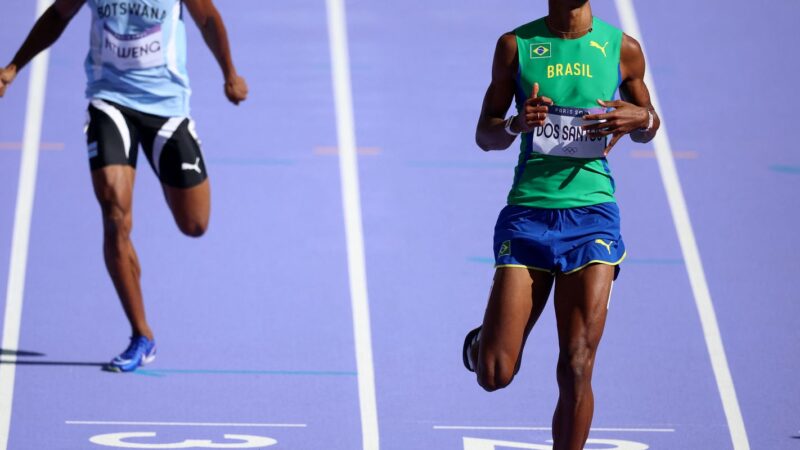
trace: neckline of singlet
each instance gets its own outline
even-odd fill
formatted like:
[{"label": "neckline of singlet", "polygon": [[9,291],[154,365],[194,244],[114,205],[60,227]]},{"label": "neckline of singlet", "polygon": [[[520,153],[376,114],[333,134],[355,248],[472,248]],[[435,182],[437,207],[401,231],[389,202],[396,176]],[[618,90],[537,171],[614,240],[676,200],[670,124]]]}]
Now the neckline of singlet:
[{"label": "neckline of singlet", "polygon": [[586,37],[592,34],[596,28],[597,24],[597,20],[595,16],[592,16],[592,25],[586,32],[586,33],[578,37],[572,38],[565,38],[557,36],[548,24],[548,20],[546,19],[550,16],[546,16],[541,19],[543,23],[544,28],[547,34],[545,37],[556,39],[564,41],[577,41]]}]

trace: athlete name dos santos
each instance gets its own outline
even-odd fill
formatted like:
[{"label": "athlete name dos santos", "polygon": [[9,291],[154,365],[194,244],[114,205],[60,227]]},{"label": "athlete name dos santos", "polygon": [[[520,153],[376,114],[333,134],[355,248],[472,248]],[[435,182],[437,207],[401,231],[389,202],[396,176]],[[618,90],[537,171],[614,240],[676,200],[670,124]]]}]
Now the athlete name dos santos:
[{"label": "athlete name dos santos", "polygon": [[536,127],[532,132],[535,137],[544,137],[548,139],[554,139],[562,141],[568,141],[589,142],[602,141],[604,137],[593,138],[579,125],[546,123],[542,126]]}]

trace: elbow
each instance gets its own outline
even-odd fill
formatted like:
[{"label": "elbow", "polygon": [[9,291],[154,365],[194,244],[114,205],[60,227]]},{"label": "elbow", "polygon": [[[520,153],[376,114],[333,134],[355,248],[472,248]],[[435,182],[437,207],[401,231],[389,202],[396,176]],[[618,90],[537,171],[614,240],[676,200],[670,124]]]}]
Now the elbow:
[{"label": "elbow", "polygon": [[487,139],[487,133],[485,132],[482,120],[479,121],[475,131],[475,142],[480,149],[485,152],[492,150],[492,147],[489,139]]},{"label": "elbow", "polygon": [[480,137],[476,137],[476,143],[481,150],[485,152],[491,151],[492,147],[486,142],[480,139]]},{"label": "elbow", "polygon": [[476,130],[475,137],[475,141],[478,147],[485,152],[497,149],[495,142],[494,144],[488,135],[487,137],[487,133],[482,132],[480,127]]},{"label": "elbow", "polygon": [[655,137],[658,131],[658,128],[656,128],[649,132],[635,132],[630,134],[631,140],[637,143],[645,144],[651,142]]}]

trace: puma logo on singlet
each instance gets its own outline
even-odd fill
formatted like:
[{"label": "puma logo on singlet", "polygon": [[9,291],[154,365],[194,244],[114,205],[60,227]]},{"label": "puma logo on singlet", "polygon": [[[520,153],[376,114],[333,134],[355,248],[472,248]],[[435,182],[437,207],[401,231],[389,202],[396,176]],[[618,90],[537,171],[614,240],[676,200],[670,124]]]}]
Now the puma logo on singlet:
[{"label": "puma logo on singlet", "polygon": [[611,253],[611,248],[610,248],[613,243],[613,241],[609,241],[607,244],[604,240],[597,238],[594,242],[603,246],[608,250],[609,256]]},{"label": "puma logo on singlet", "polygon": [[200,162],[200,158],[198,156],[194,164],[184,163],[183,162],[181,166],[182,170],[193,170],[197,172],[198,174],[202,174],[202,172],[199,166]]},{"label": "puma logo on singlet", "polygon": [[605,57],[607,57],[606,52],[606,48],[608,44],[607,40],[603,46],[602,46],[598,43],[595,41],[590,41],[590,47],[596,48],[600,50],[604,56]]}]

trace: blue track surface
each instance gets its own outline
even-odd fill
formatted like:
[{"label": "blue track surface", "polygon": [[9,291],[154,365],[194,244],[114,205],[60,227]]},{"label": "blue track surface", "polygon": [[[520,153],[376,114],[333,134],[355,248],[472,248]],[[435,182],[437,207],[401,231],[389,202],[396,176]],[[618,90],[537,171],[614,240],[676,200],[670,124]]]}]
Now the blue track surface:
[{"label": "blue track surface", "polygon": [[[247,78],[252,96],[238,109],[225,102],[220,73],[195,28],[189,27],[193,109],[211,176],[213,213],[209,233],[197,241],[179,235],[148,165],[140,164],[134,202],[134,241],[142,263],[145,300],[160,348],[155,364],[132,375],[108,374],[98,368],[126,345],[128,329],[102,261],[100,215],[91,190],[84,140],[83,60],[88,40],[88,11],[81,11],[51,52],[19,346],[15,383],[9,450],[105,448],[89,438],[114,433],[155,432],[158,436],[129,438],[141,448],[211,448],[201,446],[146,447],[198,438],[223,442],[223,434],[271,437],[277,450],[355,450],[363,445],[338,160],[336,126],[325,1],[218,2],[229,29],[239,72]],[[528,341],[520,375],[508,389],[485,394],[460,364],[463,334],[481,320],[492,274],[492,228],[512,178],[517,150],[486,154],[476,148],[472,133],[490,73],[491,56],[500,33],[546,13],[546,2],[506,1],[506,10],[475,0],[377,2],[347,1],[351,71],[359,161],[379,430],[382,450],[546,449],[549,421],[556,398],[555,367],[557,348],[552,308],[548,308]],[[800,362],[799,241],[794,239],[800,184],[800,157],[792,144],[800,62],[790,53],[800,42],[793,27],[800,12],[797,2],[638,2],[636,7],[704,267],[752,450],[800,449]],[[596,413],[591,438],[643,443],[640,449],[729,449],[732,441],[652,145],[635,146],[626,139],[611,155],[629,254],[615,291],[595,373]],[[0,102],[0,292],[6,292],[29,71],[25,71]],[[0,58],[10,58],[34,21],[33,4],[16,2],[0,17]],[[613,2],[595,2],[594,14],[619,25]],[[518,443],[489,446],[479,439]]]}]

